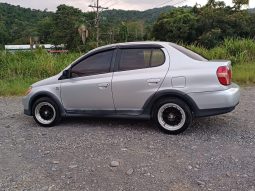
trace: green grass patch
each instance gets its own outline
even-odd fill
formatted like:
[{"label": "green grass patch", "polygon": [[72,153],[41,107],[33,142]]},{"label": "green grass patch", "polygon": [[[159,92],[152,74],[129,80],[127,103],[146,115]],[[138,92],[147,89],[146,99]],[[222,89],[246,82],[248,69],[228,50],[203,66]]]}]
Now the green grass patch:
[{"label": "green grass patch", "polygon": [[40,79],[33,79],[27,78],[29,79],[16,78],[12,78],[14,79],[8,79],[0,80],[0,95],[3,96],[9,96],[20,95],[24,95],[26,92],[29,86],[39,80]]},{"label": "green grass patch", "polygon": [[243,64],[235,65],[233,68],[233,81],[236,82],[241,85],[254,85],[255,83],[255,64],[253,63],[245,63],[247,64]]}]

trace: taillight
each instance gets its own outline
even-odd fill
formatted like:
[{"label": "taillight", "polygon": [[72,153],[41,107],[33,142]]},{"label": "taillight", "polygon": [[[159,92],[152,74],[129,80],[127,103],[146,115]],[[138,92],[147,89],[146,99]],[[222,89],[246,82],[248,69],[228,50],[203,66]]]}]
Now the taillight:
[{"label": "taillight", "polygon": [[217,70],[217,75],[218,79],[221,84],[226,86],[231,84],[232,78],[232,72],[231,68],[230,68],[226,66],[220,66]]}]

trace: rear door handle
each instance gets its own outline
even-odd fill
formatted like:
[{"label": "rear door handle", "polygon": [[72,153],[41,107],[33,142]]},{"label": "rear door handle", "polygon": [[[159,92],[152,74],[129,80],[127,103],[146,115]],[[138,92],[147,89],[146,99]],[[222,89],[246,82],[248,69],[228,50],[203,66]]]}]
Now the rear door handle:
[{"label": "rear door handle", "polygon": [[108,83],[102,83],[98,84],[98,86],[100,89],[104,89],[108,88],[110,84]]},{"label": "rear door handle", "polygon": [[159,79],[148,79],[147,82],[149,85],[154,85],[158,84],[161,80]]}]

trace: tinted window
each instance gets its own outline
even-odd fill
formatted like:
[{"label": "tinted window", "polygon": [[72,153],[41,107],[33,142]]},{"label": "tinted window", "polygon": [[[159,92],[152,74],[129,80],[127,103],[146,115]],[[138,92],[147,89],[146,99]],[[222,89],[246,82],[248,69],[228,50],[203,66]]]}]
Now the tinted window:
[{"label": "tinted window", "polygon": [[72,73],[72,77],[77,77],[93,75],[101,74],[110,72],[111,58],[112,60],[113,51],[106,51],[104,52],[98,53],[87,58],[86,58],[72,68],[71,73]]},{"label": "tinted window", "polygon": [[150,50],[138,49],[123,49],[121,55],[120,63],[119,68],[120,71],[131,70],[136,69],[140,69],[149,67],[150,57]]},{"label": "tinted window", "polygon": [[154,67],[162,65],[165,61],[165,56],[162,50],[158,49],[154,49],[152,50],[151,63],[151,67]]},{"label": "tinted window", "polygon": [[122,49],[120,61],[119,66],[119,71],[124,71],[129,70],[140,69],[158,66],[163,64],[165,59],[165,57],[163,51],[159,49]]},{"label": "tinted window", "polygon": [[172,43],[170,45],[184,54],[189,57],[195,60],[200,61],[209,61],[200,55],[190,50],[176,44]]}]

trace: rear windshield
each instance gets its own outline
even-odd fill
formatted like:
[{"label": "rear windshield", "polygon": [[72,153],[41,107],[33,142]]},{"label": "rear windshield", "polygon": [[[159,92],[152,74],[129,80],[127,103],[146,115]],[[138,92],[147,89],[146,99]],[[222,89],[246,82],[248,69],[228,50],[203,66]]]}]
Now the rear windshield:
[{"label": "rear windshield", "polygon": [[188,49],[173,43],[170,43],[170,45],[187,56],[195,60],[200,61],[208,61],[207,59],[196,53]]}]

